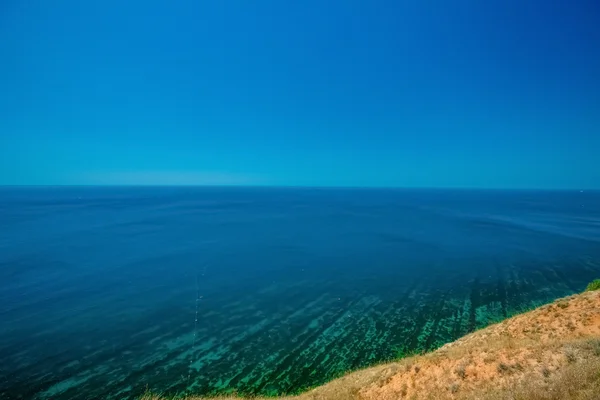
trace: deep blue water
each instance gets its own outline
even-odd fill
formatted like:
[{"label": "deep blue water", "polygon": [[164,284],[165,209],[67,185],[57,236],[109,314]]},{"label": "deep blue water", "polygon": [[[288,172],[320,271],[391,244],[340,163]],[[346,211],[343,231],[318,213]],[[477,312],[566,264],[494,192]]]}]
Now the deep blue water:
[{"label": "deep blue water", "polygon": [[132,398],[148,388],[164,392],[216,393],[231,390],[265,394],[294,392],[323,382],[350,369],[365,366],[412,351],[430,349],[511,314],[583,289],[587,282],[600,276],[600,192],[247,188],[0,188],[0,399]]}]

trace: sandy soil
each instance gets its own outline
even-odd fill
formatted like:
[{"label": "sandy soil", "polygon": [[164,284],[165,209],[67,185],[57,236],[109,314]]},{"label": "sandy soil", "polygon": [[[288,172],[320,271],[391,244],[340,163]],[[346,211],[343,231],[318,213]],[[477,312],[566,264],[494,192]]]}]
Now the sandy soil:
[{"label": "sandy soil", "polygon": [[600,292],[592,292],[566,298],[474,333],[447,345],[428,355],[416,358],[381,382],[370,385],[360,390],[358,399],[375,400],[410,398],[460,398],[465,393],[473,393],[491,389],[509,389],[523,383],[526,378],[532,383],[532,379],[538,384],[551,380],[552,375],[569,365],[599,356],[600,346],[595,339],[600,338]]}]

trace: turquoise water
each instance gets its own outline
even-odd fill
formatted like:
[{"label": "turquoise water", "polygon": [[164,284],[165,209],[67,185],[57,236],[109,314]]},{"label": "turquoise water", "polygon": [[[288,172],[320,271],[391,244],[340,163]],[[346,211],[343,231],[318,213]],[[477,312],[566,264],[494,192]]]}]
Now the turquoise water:
[{"label": "turquoise water", "polygon": [[36,399],[133,398],[147,388],[160,392],[217,393],[231,391],[263,394],[292,393],[324,382],[341,373],[410,352],[431,349],[508,315],[583,289],[587,282],[600,276],[600,192],[587,192],[221,188],[2,188],[0,194],[0,399]]}]

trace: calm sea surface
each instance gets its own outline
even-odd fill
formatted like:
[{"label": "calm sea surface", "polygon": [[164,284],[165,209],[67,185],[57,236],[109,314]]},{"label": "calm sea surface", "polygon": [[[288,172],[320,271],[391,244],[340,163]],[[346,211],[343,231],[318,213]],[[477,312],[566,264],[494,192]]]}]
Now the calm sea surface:
[{"label": "calm sea surface", "polygon": [[233,188],[0,188],[0,399],[49,399],[134,398],[147,388],[160,392],[216,393],[230,391],[265,394],[292,393],[324,382],[344,372],[415,351],[432,349],[491,322],[570,293],[581,291],[590,280],[600,277],[600,192]]}]

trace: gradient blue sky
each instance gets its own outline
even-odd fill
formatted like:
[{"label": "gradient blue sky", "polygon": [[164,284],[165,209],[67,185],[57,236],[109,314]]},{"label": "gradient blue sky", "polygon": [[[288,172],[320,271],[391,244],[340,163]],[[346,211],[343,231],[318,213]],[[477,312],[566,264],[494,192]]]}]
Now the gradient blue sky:
[{"label": "gradient blue sky", "polygon": [[0,184],[262,184],[271,185],[562,188],[600,188],[600,6],[597,1],[457,0],[356,1],[352,0],[254,1],[154,1],[4,0],[0,6]]}]

